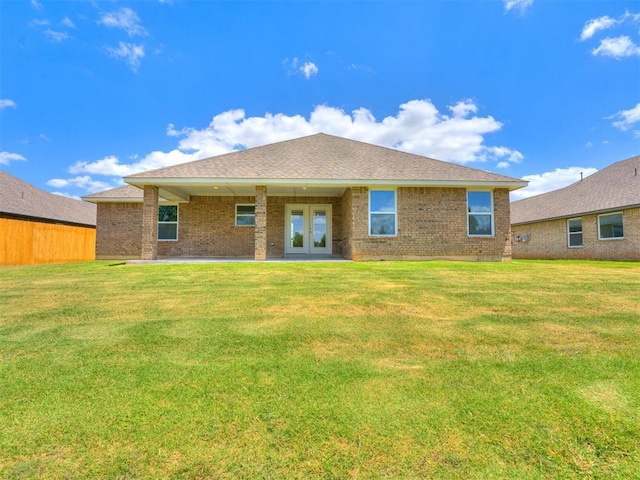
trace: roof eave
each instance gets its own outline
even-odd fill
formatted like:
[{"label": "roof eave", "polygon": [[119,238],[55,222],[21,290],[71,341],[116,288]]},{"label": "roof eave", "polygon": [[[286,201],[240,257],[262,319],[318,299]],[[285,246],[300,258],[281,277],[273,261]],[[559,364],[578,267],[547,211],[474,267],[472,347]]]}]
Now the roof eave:
[{"label": "roof eave", "polygon": [[512,223],[513,226],[517,226],[535,223],[539,223],[558,220],[574,218],[580,217],[588,215],[598,215],[607,213],[636,208],[640,208],[640,204],[631,204],[633,205],[620,206],[612,207],[604,209],[595,210],[584,212],[579,212],[556,216],[537,219],[533,219],[529,220],[516,222]]},{"label": "roof eave", "polygon": [[[231,178],[209,177],[124,177],[124,181],[128,184],[140,187],[147,185],[167,186],[172,185],[210,185],[221,184],[244,185],[269,185],[290,186],[305,185],[322,187],[359,185],[357,186],[378,185],[384,186],[451,187],[472,187],[495,188],[507,188],[512,191],[529,185],[527,181],[487,181],[477,180],[473,181],[455,180],[418,180],[396,179],[319,179],[297,178]],[[88,201],[93,201],[88,198],[82,198]]]}]

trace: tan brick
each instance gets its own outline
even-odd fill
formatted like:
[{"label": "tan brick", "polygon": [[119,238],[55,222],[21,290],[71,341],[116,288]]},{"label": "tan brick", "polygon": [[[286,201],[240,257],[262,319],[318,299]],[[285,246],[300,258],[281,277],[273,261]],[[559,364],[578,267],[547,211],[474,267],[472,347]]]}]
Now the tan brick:
[{"label": "tan brick", "polygon": [[[567,228],[567,219],[560,219],[534,223],[516,225],[512,226],[513,250],[513,258],[570,259],[632,260],[640,260],[640,208],[621,210],[623,214],[624,238],[602,240],[598,239],[598,215],[594,214],[582,216],[583,240],[583,247],[568,247]],[[516,240],[526,234],[529,240],[525,242]]]}]

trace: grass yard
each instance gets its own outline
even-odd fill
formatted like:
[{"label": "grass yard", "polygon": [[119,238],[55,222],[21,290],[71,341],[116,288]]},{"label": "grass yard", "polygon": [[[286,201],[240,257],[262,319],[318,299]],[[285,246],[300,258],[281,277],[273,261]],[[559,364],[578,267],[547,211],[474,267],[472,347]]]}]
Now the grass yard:
[{"label": "grass yard", "polygon": [[255,263],[143,266],[110,265],[107,261],[62,266],[0,267],[0,477],[6,479],[39,478],[201,478],[518,478],[640,478],[640,263],[514,261],[510,263]]}]

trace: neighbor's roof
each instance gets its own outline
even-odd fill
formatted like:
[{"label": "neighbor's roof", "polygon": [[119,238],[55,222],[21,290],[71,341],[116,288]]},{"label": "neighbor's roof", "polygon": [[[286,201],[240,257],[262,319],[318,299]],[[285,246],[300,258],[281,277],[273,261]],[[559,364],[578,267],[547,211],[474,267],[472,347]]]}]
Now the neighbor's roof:
[{"label": "neighbor's roof", "polygon": [[92,204],[46,192],[23,181],[5,172],[0,171],[0,213],[33,218],[57,221],[68,223],[92,226],[96,226],[96,206]]},{"label": "neighbor's roof", "polygon": [[516,189],[526,185],[526,181],[459,165],[339,137],[320,133],[309,136],[230,153],[165,168],[134,174],[124,178],[127,183],[141,185],[169,179],[192,179],[197,180],[218,179],[228,181],[239,180],[274,181],[325,181],[329,183],[363,182],[387,182],[391,184],[422,182],[426,184],[472,184],[487,183]]},{"label": "neighbor's roof", "polygon": [[574,216],[640,206],[640,155],[616,163],[597,172],[569,186],[540,195],[520,200],[511,203],[511,224],[518,224],[543,221],[552,219],[573,217]]}]

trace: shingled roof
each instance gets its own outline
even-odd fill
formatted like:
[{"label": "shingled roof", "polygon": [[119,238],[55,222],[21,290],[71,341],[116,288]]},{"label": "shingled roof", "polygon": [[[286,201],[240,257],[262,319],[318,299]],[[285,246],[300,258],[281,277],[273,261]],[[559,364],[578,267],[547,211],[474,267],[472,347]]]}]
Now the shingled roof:
[{"label": "shingled roof", "polygon": [[127,183],[136,184],[164,179],[271,180],[350,182],[386,181],[390,183],[409,182],[422,182],[445,183],[484,182],[504,185],[513,189],[525,186],[526,182],[518,179],[412,154],[326,134],[321,133],[309,136],[230,153],[165,168],[134,174],[124,178]]},{"label": "shingled roof", "polygon": [[92,226],[96,226],[96,205],[49,193],[35,187],[5,172],[0,171],[0,214],[38,219],[73,224]]},{"label": "shingled roof", "polygon": [[613,164],[571,185],[551,192],[520,200],[511,203],[511,223],[515,225],[583,215],[636,207],[640,207],[640,155]]}]

